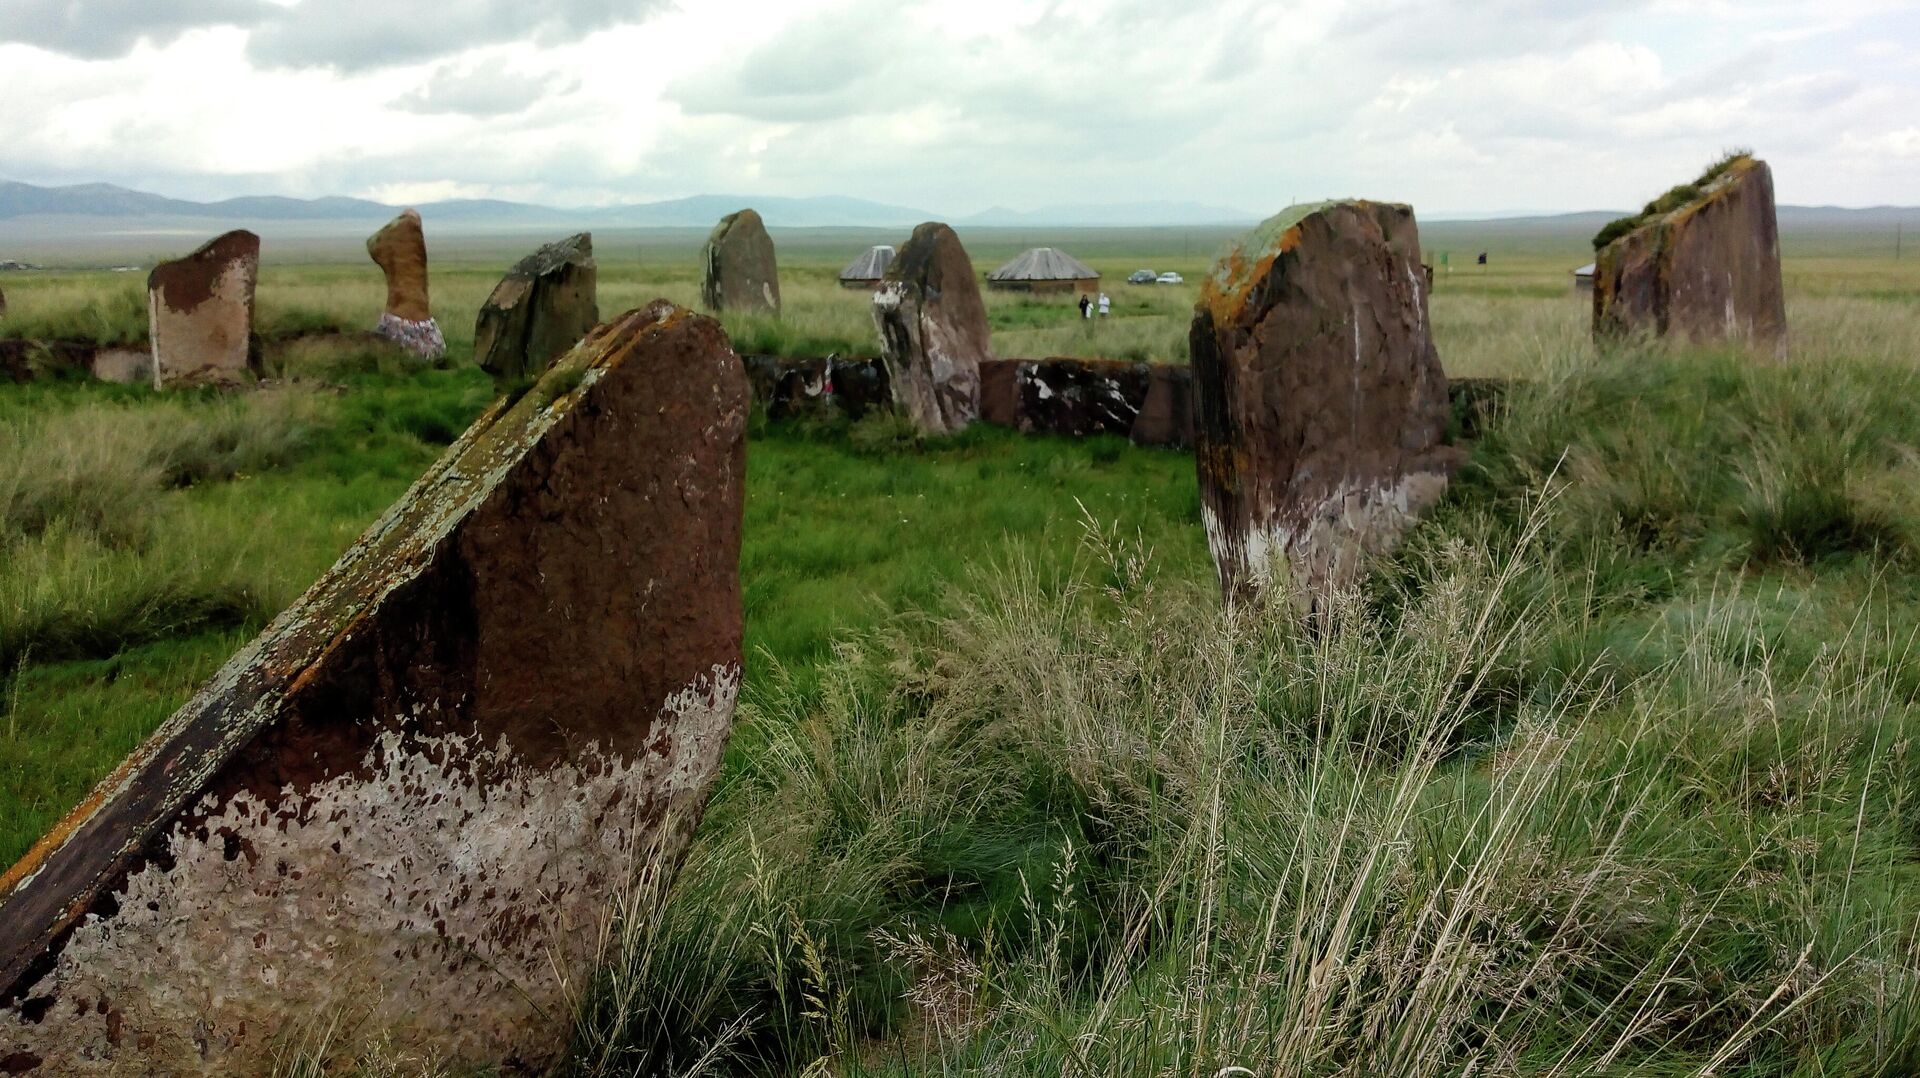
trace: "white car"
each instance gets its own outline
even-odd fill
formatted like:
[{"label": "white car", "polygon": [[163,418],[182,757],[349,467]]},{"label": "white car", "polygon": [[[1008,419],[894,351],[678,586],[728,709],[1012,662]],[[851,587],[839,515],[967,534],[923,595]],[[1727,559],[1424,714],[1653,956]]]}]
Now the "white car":
[{"label": "white car", "polygon": [[1180,284],[1184,283],[1184,279],[1179,273],[1170,271],[1160,274],[1156,279],[1158,284],[1166,285],[1169,284]]}]

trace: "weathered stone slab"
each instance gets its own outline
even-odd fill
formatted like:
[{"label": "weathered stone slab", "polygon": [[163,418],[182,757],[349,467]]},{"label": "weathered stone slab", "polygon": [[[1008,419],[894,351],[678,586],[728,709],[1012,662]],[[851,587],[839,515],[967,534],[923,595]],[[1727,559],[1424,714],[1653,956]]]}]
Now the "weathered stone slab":
[{"label": "weathered stone slab", "polygon": [[1786,320],[1775,203],[1770,171],[1765,162],[1745,156],[1733,159],[1706,182],[1673,192],[1686,197],[1674,207],[1656,199],[1634,228],[1607,243],[1597,254],[1594,277],[1594,329],[1597,336],[1614,337],[1638,333],[1679,338],[1699,344],[1733,341],[1783,356],[1786,348]]},{"label": "weathered stone slab", "polygon": [[475,357],[478,365],[504,383],[518,383],[538,376],[554,358],[567,352],[598,323],[597,274],[590,234],[584,232],[543,247],[514,265],[479,310],[475,332]]},{"label": "weathered stone slab", "polygon": [[742,613],[738,570],[747,392],[744,370],[715,321],[659,301],[600,328],[522,395],[496,403],[316,585],[229,664],[0,880],[0,1058],[8,1071],[49,1075],[266,1073],[280,1040],[331,1024],[455,1068],[537,1069],[553,1060],[569,1030],[563,978],[587,974],[608,901],[651,856],[668,867],[699,814],[727,735],[740,673]]},{"label": "weathered stone slab", "polygon": [[260,244],[256,234],[238,229],[215,238],[184,258],[158,264],[148,277],[150,324],[154,383],[157,387],[185,383],[233,383],[258,370],[251,347]]},{"label": "weathered stone slab", "polygon": [[964,429],[980,414],[980,362],[992,358],[988,320],[971,263],[956,234],[945,224],[930,222],[918,226],[890,266],[874,296],[872,308],[896,408],[927,434],[951,434]]},{"label": "weathered stone slab", "polygon": [[442,358],[446,351],[444,336],[431,315],[426,247],[421,218],[416,210],[408,208],[367,239],[368,254],[384,272],[387,288],[387,302],[374,332],[396,343],[408,352],[430,362]]},{"label": "weathered stone slab", "polygon": [[111,347],[98,349],[89,362],[89,371],[96,379],[121,384],[131,384],[151,380],[153,357],[150,349]]},{"label": "weathered stone slab", "polygon": [[1019,369],[1020,418],[1019,430],[1081,437],[1103,433],[1129,437],[1147,392],[1149,373],[1147,363],[1055,357],[1040,361],[1022,363]]},{"label": "weathered stone slab", "polygon": [[60,378],[90,373],[98,349],[89,342],[73,341],[22,339],[0,339],[0,380],[22,383],[49,378]]},{"label": "weathered stone slab", "polygon": [[993,425],[1011,428],[1018,428],[1020,413],[1019,368],[1027,360],[989,358],[981,361],[978,366],[980,382],[980,399],[979,420]]},{"label": "weathered stone slab", "polygon": [[778,313],[780,309],[780,292],[774,244],[759,214],[751,209],[743,209],[721,219],[708,238],[703,253],[702,302],[707,309],[716,312],[731,310]]},{"label": "weathered stone slab", "polygon": [[1155,363],[1150,365],[1147,389],[1129,437],[1137,445],[1191,447],[1194,443],[1194,412],[1192,371],[1191,366]]},{"label": "weathered stone slab", "polygon": [[1442,494],[1456,454],[1443,444],[1448,414],[1447,385],[1431,337],[1415,215],[1407,206],[1350,201],[1295,206],[1264,223],[1223,258],[1201,288],[1189,339],[1197,401],[1196,460],[1210,547],[1229,600],[1257,597],[1281,562],[1309,600],[1352,577],[1366,553],[1388,549],[1414,518]]}]

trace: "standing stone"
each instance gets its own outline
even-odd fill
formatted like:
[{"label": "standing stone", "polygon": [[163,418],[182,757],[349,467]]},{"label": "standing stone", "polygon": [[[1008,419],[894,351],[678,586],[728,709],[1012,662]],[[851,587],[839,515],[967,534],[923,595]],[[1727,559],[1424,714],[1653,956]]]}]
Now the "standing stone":
[{"label": "standing stone", "polygon": [[980,363],[991,358],[989,325],[971,262],[955,233],[946,224],[930,222],[918,226],[890,266],[874,296],[872,309],[896,408],[926,434],[952,434],[965,429],[980,412]]},{"label": "standing stone", "polygon": [[779,314],[780,294],[774,244],[759,214],[751,209],[744,209],[721,219],[708,238],[703,254],[702,302],[708,310],[716,312],[731,310]]},{"label": "standing stone", "polygon": [[407,351],[428,361],[439,360],[446,352],[445,338],[430,312],[426,245],[420,216],[416,210],[408,208],[367,239],[367,252],[383,271],[387,286],[386,305],[374,332],[395,342]]},{"label": "standing stone", "polygon": [[1278,558],[1310,601],[1352,578],[1364,553],[1388,549],[1416,515],[1443,493],[1454,455],[1442,444],[1448,412],[1447,386],[1430,334],[1417,226],[1410,207],[1359,200],[1295,206],[1264,223],[1223,258],[1202,286],[1189,338],[1197,400],[1196,459],[1209,544],[1228,600],[1258,596]]},{"label": "standing stone", "polygon": [[[1597,337],[1612,337],[1639,333],[1676,337],[1698,344],[1734,341],[1784,357],[1786,345],[1786,319],[1775,204],[1770,169],[1759,159],[1740,155],[1697,183],[1676,189],[1633,220],[1631,230],[1607,242],[1597,253],[1594,275],[1594,329]],[[1630,223],[1616,222],[1609,233]]]},{"label": "standing stone", "polygon": [[214,238],[185,258],[157,264],[148,279],[153,376],[155,387],[184,383],[233,383],[255,368],[251,347],[260,242],[256,234],[239,229]]},{"label": "standing stone", "polygon": [[493,291],[477,315],[474,351],[478,365],[504,383],[519,383],[539,376],[554,358],[567,352],[598,323],[597,274],[590,234],[581,233],[543,247],[514,265]]},{"label": "standing stone", "polygon": [[456,1070],[536,1071],[555,1061],[569,1036],[569,992],[587,980],[608,909],[637,871],[669,870],[699,816],[728,733],[741,669],[742,598],[738,571],[748,391],[742,367],[717,322],[658,300],[599,329],[522,395],[495,403],[337,563],[0,880],[0,1072],[44,1074],[264,1074],[285,1042],[340,1021],[343,1054],[374,1040]]}]

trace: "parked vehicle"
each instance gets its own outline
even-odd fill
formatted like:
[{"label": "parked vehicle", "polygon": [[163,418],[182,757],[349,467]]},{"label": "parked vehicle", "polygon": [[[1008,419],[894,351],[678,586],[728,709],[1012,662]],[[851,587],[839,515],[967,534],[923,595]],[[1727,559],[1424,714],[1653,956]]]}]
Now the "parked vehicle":
[{"label": "parked vehicle", "polygon": [[1158,277],[1153,270],[1144,268],[1135,271],[1126,278],[1127,283],[1138,285],[1156,283]]},{"label": "parked vehicle", "polygon": [[1157,283],[1162,285],[1173,284],[1180,284],[1184,283],[1184,279],[1179,273],[1170,271],[1159,275],[1156,279]]}]

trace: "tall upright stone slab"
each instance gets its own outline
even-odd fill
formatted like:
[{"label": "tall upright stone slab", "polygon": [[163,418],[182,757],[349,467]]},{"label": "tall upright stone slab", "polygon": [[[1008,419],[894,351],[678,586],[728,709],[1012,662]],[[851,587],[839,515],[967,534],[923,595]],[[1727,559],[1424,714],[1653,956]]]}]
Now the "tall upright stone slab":
[{"label": "tall upright stone slab", "polygon": [[254,369],[252,339],[260,244],[258,235],[238,229],[214,238],[184,258],[157,264],[148,277],[150,328],[154,383],[157,387],[180,384],[236,382]]},{"label": "tall upright stone slab", "polygon": [[538,376],[554,358],[567,352],[598,323],[597,274],[590,233],[581,233],[543,247],[514,265],[483,304],[477,317],[475,333],[475,362],[504,383],[518,383]]},{"label": "tall upright stone slab", "polygon": [[708,238],[703,253],[702,302],[708,310],[716,312],[732,310],[778,314],[780,308],[780,292],[774,244],[759,214],[751,209],[744,209],[721,219]]},{"label": "tall upright stone slab", "polygon": [[268,1073],[276,1047],[331,1024],[458,1069],[536,1070],[555,1060],[569,1032],[565,977],[576,987],[589,970],[608,905],[641,865],[668,871],[699,815],[727,736],[741,670],[742,605],[738,569],[748,391],[743,368],[717,323],[659,300],[601,327],[523,394],[495,403],[337,563],[0,880],[0,1071],[41,1075]]},{"label": "tall upright stone slab", "polygon": [[1448,411],[1447,385],[1430,334],[1417,226],[1410,207],[1361,200],[1294,206],[1266,222],[1226,254],[1204,282],[1189,335],[1196,409],[1196,460],[1210,547],[1228,600],[1254,598],[1269,585],[1275,565],[1285,565],[1300,597],[1310,601],[1351,578],[1366,553],[1390,548],[1414,517],[1442,494],[1455,456],[1443,443]]},{"label": "tall upright stone slab", "polygon": [[957,235],[946,224],[931,222],[919,225],[889,267],[871,303],[896,408],[927,434],[951,434],[964,429],[980,414],[980,363],[992,358],[989,325],[972,264]]},{"label": "tall upright stone slab", "polygon": [[1697,344],[1735,342],[1777,355],[1785,355],[1787,332],[1775,202],[1770,170],[1764,162],[1745,155],[1723,162],[1694,184],[1684,185],[1652,203],[1637,217],[1610,225],[1596,256],[1593,292],[1595,336],[1615,337],[1639,333],[1679,338]]},{"label": "tall upright stone slab", "polygon": [[386,304],[374,332],[424,360],[439,360],[446,352],[445,338],[430,312],[426,246],[421,218],[416,210],[408,208],[367,239],[368,254],[384,272],[387,288]]}]

